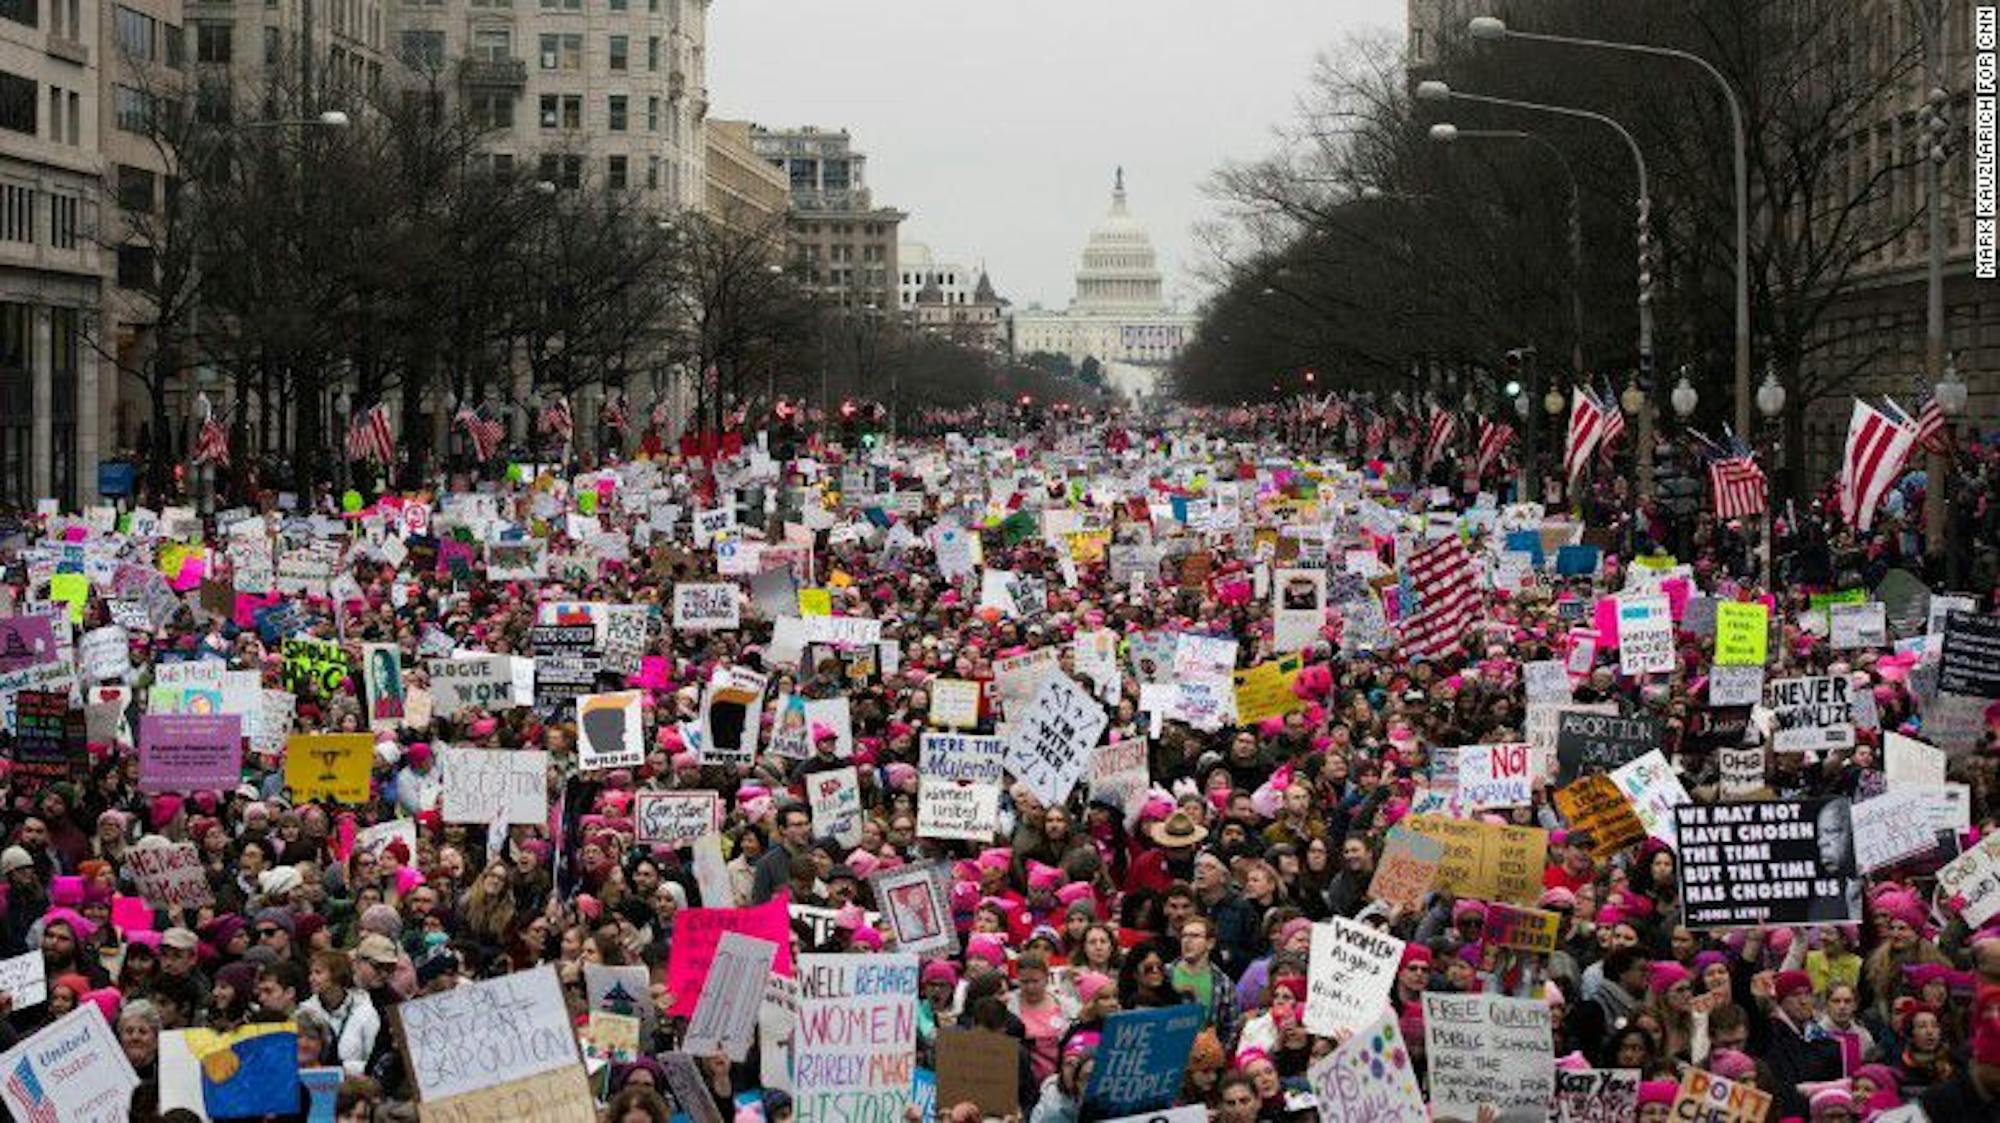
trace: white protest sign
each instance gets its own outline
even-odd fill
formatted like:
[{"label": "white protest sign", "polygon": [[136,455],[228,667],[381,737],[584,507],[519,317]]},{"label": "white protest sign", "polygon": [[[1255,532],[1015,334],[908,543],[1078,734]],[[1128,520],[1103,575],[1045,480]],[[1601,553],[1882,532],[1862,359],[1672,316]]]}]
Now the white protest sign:
[{"label": "white protest sign", "polygon": [[47,982],[45,961],[39,948],[0,961],[0,991],[10,999],[12,1010],[26,1010],[47,1000]]},{"label": "white protest sign", "polygon": [[775,943],[736,932],[722,932],[682,1042],[683,1050],[700,1056],[726,1052],[733,1061],[744,1061],[751,1044],[766,983],[778,950]]},{"label": "white protest sign", "polygon": [[545,966],[478,982],[462,982],[453,989],[407,1000],[397,1008],[413,1080],[424,1104],[565,1068],[581,1069],[581,1061],[560,981],[554,966]]},{"label": "white protest sign", "polygon": [[812,773],[802,778],[810,800],[814,831],[817,836],[831,836],[844,847],[853,848],[860,844],[862,836],[862,802],[857,770],[852,766]]},{"label": "white protest sign", "polygon": [[921,735],[919,747],[919,773],[925,780],[968,781],[998,785],[1003,782],[1006,752],[1005,743],[998,736],[987,736],[926,732]]},{"label": "white protest sign", "polygon": [[939,678],[931,681],[928,718],[931,724],[948,728],[965,729],[975,727],[979,721],[980,685],[977,680]]},{"label": "white protest sign", "polygon": [[1708,704],[1713,707],[1756,705],[1762,700],[1766,669],[1761,665],[1735,665],[1723,664],[1711,666],[1708,679]]},{"label": "white protest sign", "polygon": [[826,643],[841,646],[863,646],[880,642],[884,622],[875,618],[841,615],[806,617],[803,621],[805,641],[811,643]]},{"label": "white protest sign", "polygon": [[1905,735],[1890,731],[1885,733],[1884,745],[1886,782],[1891,789],[1903,786],[1936,786],[1946,783],[1947,755],[1944,751]]},{"label": "white protest sign", "polygon": [[1209,679],[1228,678],[1234,669],[1238,654],[1238,643],[1232,636],[1213,637],[1184,632],[1176,636],[1172,673],[1178,678]]},{"label": "white protest sign", "polygon": [[1310,1033],[1331,1036],[1342,1030],[1355,1031],[1373,1022],[1385,1008],[1406,942],[1367,925],[1336,916],[1312,926],[1308,973],[1308,995],[1304,1015],[1305,1026]]},{"label": "white protest sign", "polygon": [[661,790],[643,789],[634,793],[633,815],[636,842],[674,847],[685,846],[714,831],[721,822],[722,811],[719,793],[706,790]]},{"label": "white protest sign", "polygon": [[1648,835],[1671,847],[1676,843],[1672,808],[1691,802],[1686,791],[1662,753],[1657,748],[1614,770],[1611,775],[1614,781],[1631,802]]},{"label": "white protest sign", "polygon": [[1054,805],[1066,799],[1087,766],[1092,753],[1109,723],[1109,714],[1072,679],[1058,672],[1043,680],[1026,712],[1011,725],[1007,742],[1007,768],[1047,804]]},{"label": "white protest sign", "polygon": [[1043,678],[1060,673],[1060,652],[1052,647],[1042,647],[1017,656],[1003,656],[993,660],[993,680],[998,699],[1011,720],[1030,703]]},{"label": "white protest sign", "polygon": [[125,850],[124,873],[133,883],[139,895],[156,908],[168,909],[197,908],[213,903],[213,893],[193,843],[172,843],[160,835],[149,835]]},{"label": "white protest sign", "polygon": [[543,750],[510,749],[500,750],[452,746],[445,746],[438,754],[444,778],[444,790],[440,808],[445,822],[489,825],[495,822],[535,824],[546,822],[548,815],[548,753]]},{"label": "white protest sign", "polygon": [[726,533],[737,526],[736,510],[732,505],[714,509],[694,511],[692,520],[694,543],[698,548],[707,547],[716,535]]},{"label": "white protest sign", "polygon": [[2000,831],[1984,835],[1979,842],[1942,868],[1937,876],[1943,900],[1959,910],[1969,924],[1975,928],[1983,925],[2000,911]]},{"label": "white protest sign", "polygon": [[0,1056],[0,1071],[7,1075],[0,1083],[0,1093],[13,1119],[31,1123],[127,1123],[131,1094],[140,1082],[97,1002],[80,1002],[74,1010]]},{"label": "white protest sign", "polygon": [[1928,851],[1935,844],[1935,833],[1928,808],[1919,789],[1902,787],[1851,805],[1851,816],[1856,863],[1863,873],[1869,873]]},{"label": "white protest sign", "polygon": [[1532,797],[1531,758],[1530,745],[1515,743],[1463,746],[1458,753],[1458,780],[1461,805],[1468,811],[1528,805]]},{"label": "white protest sign", "polygon": [[679,583],[674,586],[673,625],[677,631],[708,631],[734,629],[740,626],[740,604],[736,586],[722,583],[708,584]]},{"label": "white protest sign", "polygon": [[1775,725],[1772,748],[1779,752],[1802,752],[1850,748],[1856,743],[1850,681],[1844,676],[1830,675],[1778,680],[1768,684],[1766,704],[1772,713]]},{"label": "white protest sign", "polygon": [[577,700],[578,768],[585,772],[640,767],[645,759],[642,722],[642,692],[635,690],[611,693],[585,695]]},{"label": "white protest sign", "polygon": [[794,1030],[793,1087],[796,1123],[836,1123],[853,1119],[899,1120],[912,1100],[915,1073],[918,964],[916,955],[807,954],[799,957],[800,1011]]},{"label": "white protest sign", "polygon": [[78,656],[89,682],[122,681],[130,676],[132,669],[130,658],[130,639],[126,628],[114,624],[98,628],[84,634],[77,646]]},{"label": "white protest sign", "polygon": [[1717,751],[1717,760],[1720,773],[1721,795],[1725,800],[1744,798],[1764,788],[1766,779],[1766,759],[1764,746],[1759,745],[1743,748],[1720,747]]},{"label": "white protest sign", "polygon": [[917,826],[919,836],[924,838],[955,839],[984,843],[992,840],[998,828],[1000,789],[998,784],[942,781],[927,778],[920,781]]},{"label": "white protest sign", "polygon": [[1667,599],[1664,595],[1649,594],[1637,596],[1620,595],[1616,599],[1621,674],[1665,673],[1673,670],[1675,663],[1672,620]]},{"label": "white protest sign", "polygon": [[1522,667],[1526,701],[1532,703],[1549,702],[1566,704],[1572,701],[1572,683],[1567,669],[1561,660],[1540,660],[1525,662]]},{"label": "white protest sign", "polygon": [[1880,601],[1832,604],[1828,606],[1830,625],[1829,647],[1836,650],[1883,647],[1888,646],[1886,607]]},{"label": "white protest sign", "polygon": [[[464,656],[431,659],[426,663],[435,704],[446,714],[467,707],[496,710],[531,704],[533,686],[532,661],[504,655],[476,654]],[[527,691],[523,698],[517,684],[520,676],[516,663],[526,666]]]},{"label": "white protest sign", "polygon": [[1500,1121],[1527,1120],[1545,1123],[1554,1089],[1550,1006],[1545,1001],[1484,994],[1425,994],[1423,1000],[1432,1107],[1439,1113],[1474,1118],[1483,1106],[1498,1109]]},{"label": "white protest sign", "polygon": [[[1392,1011],[1385,1011],[1381,1018],[1343,1042],[1339,1047],[1311,1065],[1306,1075],[1316,1101],[1320,1119],[1327,1123],[1358,1119],[1372,1123],[1426,1123],[1430,1118],[1414,1068],[1413,1058]],[[1205,1115],[1194,1123],[1205,1123]]]}]

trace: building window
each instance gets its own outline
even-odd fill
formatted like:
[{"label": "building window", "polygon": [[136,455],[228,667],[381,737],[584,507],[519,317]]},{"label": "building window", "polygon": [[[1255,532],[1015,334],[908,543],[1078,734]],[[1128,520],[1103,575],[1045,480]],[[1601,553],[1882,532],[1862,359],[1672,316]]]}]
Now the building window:
[{"label": "building window", "polygon": [[443,66],[445,50],[445,36],[442,30],[419,29],[403,31],[400,36],[399,57],[404,65],[413,69],[432,71]]},{"label": "building window", "polygon": [[115,104],[115,120],[117,127],[128,132],[143,133],[148,132],[154,120],[154,103],[152,98],[143,91],[120,85],[114,88]]},{"label": "building window", "polygon": [[624,95],[611,95],[607,97],[608,119],[608,127],[611,132],[623,132],[627,130],[628,115],[627,106],[628,98]]},{"label": "building window", "polygon": [[607,157],[607,179],[606,186],[613,190],[624,190],[628,185],[628,157],[624,155],[612,155]]},{"label": "building window", "polygon": [[50,245],[57,249],[76,249],[78,244],[78,219],[80,200],[74,195],[51,194],[50,199]]},{"label": "building window", "polygon": [[544,153],[540,158],[541,179],[555,184],[562,189],[578,189],[581,185],[583,157],[579,155]]},{"label": "building window", "polygon": [[38,14],[39,0],[0,0],[0,17],[30,27],[38,26]]},{"label": "building window", "polygon": [[657,189],[659,185],[660,173],[660,158],[656,156],[648,156],[646,187],[649,190]]},{"label": "building window", "polygon": [[657,72],[660,66],[660,50],[661,40],[659,36],[650,36],[648,40],[648,71]]},{"label": "building window", "polygon": [[233,118],[232,88],[226,80],[201,82],[197,88],[195,105],[198,120],[205,124],[227,125]]},{"label": "building window", "polygon": [[114,7],[114,30],[117,47],[125,57],[133,61],[158,61],[157,44],[157,21],[144,14],[120,5]]},{"label": "building window", "polygon": [[511,59],[511,29],[504,27],[484,27],[473,29],[473,58],[489,61],[507,61]]},{"label": "building window", "polygon": [[475,126],[482,129],[501,130],[512,128],[514,99],[511,94],[503,93],[474,94],[470,102],[470,115]]},{"label": "building window", "polygon": [[150,213],[154,208],[156,176],[153,171],[128,165],[117,165],[117,195],[119,206],[127,211]]},{"label": "building window", "polygon": [[624,12],[628,10],[629,6],[628,0],[609,0],[609,10],[616,12]]},{"label": "building window", "polygon": [[37,135],[36,83],[31,79],[0,71],[0,128],[28,135]]},{"label": "building window", "polygon": [[233,23],[203,21],[196,23],[197,62],[226,64],[233,60]]},{"label": "building window", "polygon": [[35,192],[31,187],[12,183],[0,183],[0,241],[26,243],[33,243],[35,239]]},{"label": "building window", "polygon": [[557,10],[580,11],[582,6],[582,0],[540,0],[540,7],[545,10]]},{"label": "building window", "polygon": [[540,69],[547,70],[576,71],[582,68],[582,36],[578,34],[541,34],[540,39]]},{"label": "building window", "polygon": [[33,411],[33,309],[25,303],[0,303],[0,494],[22,504],[31,498],[28,494],[31,431]]},{"label": "building window", "polygon": [[137,290],[149,290],[155,282],[154,257],[153,250],[145,245],[127,244],[117,247],[117,284],[122,288]]},{"label": "building window", "polygon": [[628,68],[629,48],[629,37],[624,35],[611,35],[609,39],[609,68],[614,71],[624,71]]},{"label": "building window", "polygon": [[541,127],[548,128],[580,129],[582,125],[582,95],[563,95],[545,94],[540,96],[540,113]]},{"label": "building window", "polygon": [[52,308],[50,312],[51,340],[51,403],[50,410],[51,462],[50,493],[67,509],[75,503],[79,355],[81,315],[76,308]]},{"label": "building window", "polygon": [[647,109],[647,131],[657,133],[659,130],[660,98],[654,96],[648,98]]}]

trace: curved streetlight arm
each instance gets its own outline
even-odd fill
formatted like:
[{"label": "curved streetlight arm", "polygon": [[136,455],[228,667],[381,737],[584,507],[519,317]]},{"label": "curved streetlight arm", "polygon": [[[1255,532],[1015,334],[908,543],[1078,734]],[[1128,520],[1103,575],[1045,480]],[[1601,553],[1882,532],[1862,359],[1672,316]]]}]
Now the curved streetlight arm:
[{"label": "curved streetlight arm", "polygon": [[1638,197],[1643,209],[1650,215],[1650,198],[1648,173],[1642,150],[1628,130],[1611,117],[1588,110],[1493,96],[1467,93],[1456,89],[1449,89],[1445,98],[1553,114],[1597,122],[1615,131],[1623,140],[1634,160],[1637,174]]}]

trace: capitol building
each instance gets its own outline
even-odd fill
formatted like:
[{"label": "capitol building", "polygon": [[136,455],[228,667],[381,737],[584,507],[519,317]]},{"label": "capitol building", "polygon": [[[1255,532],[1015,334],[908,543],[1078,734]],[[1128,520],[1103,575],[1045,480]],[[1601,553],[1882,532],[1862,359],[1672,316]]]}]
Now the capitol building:
[{"label": "capitol building", "polygon": [[1192,333],[1197,317],[1169,309],[1162,296],[1162,279],[1147,229],[1129,213],[1122,169],[1116,173],[1110,210],[1089,235],[1076,278],[1076,297],[1067,310],[1051,311],[1032,307],[1012,313],[1013,346],[1018,355],[1047,352],[1065,355],[1080,366],[1088,357],[1098,359],[1112,388],[1129,395],[1149,393],[1158,372],[1178,356]]}]

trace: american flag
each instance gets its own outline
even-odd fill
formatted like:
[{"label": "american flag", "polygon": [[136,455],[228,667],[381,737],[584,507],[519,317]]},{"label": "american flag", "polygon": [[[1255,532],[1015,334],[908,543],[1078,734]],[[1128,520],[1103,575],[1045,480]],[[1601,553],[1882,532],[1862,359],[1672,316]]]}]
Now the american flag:
[{"label": "american flag", "polygon": [[1481,422],[1476,459],[1477,474],[1483,478],[1497,463],[1514,436],[1514,430],[1509,424],[1484,418]]},{"label": "american flag", "polygon": [[1401,623],[1401,643],[1409,655],[1436,658],[1460,649],[1461,640],[1479,611],[1480,597],[1473,560],[1458,537],[1449,537],[1425,546],[1410,554],[1406,571],[1418,598],[1419,609]]},{"label": "american flag", "polygon": [[1390,428],[1388,418],[1383,414],[1374,412],[1369,419],[1365,431],[1364,449],[1367,455],[1371,457],[1379,455],[1389,435]]},{"label": "american flag", "polygon": [[346,439],[346,455],[349,460],[373,459],[384,465],[392,464],[395,459],[395,441],[386,408],[378,403],[353,417]]},{"label": "american flag", "polygon": [[1767,506],[1767,482],[1765,474],[1750,454],[1716,459],[1709,463],[1709,473],[1716,515],[1722,519],[1739,518],[1764,512]]},{"label": "american flag", "polygon": [[1950,434],[1946,417],[1935,396],[1927,391],[1920,407],[1916,420],[1916,443],[1928,453],[1944,454],[1948,451]]},{"label": "american flag", "polygon": [[620,393],[607,400],[601,410],[601,416],[604,424],[622,434],[628,432],[630,423],[628,406],[624,395]]},{"label": "american flag", "polygon": [[1456,429],[1456,419],[1450,411],[1433,405],[1430,413],[1423,462],[1426,474],[1451,441]]},{"label": "american flag", "polygon": [[1844,452],[1838,496],[1843,519],[1851,526],[1862,531],[1869,529],[1881,498],[1898,475],[1917,439],[1918,427],[1891,401],[1885,400],[1886,411],[1856,399]]},{"label": "american flag", "polygon": [[1597,396],[1598,405],[1604,416],[1603,427],[1598,446],[1599,458],[1607,465],[1611,462],[1614,445],[1626,431],[1627,425],[1616,394],[1607,393]]},{"label": "american flag", "polygon": [[505,427],[499,419],[486,419],[470,407],[461,407],[456,416],[456,422],[464,428],[472,445],[475,458],[482,463],[490,460],[503,440]]},{"label": "american flag", "polygon": [[669,419],[668,401],[664,398],[656,396],[650,411],[650,425],[656,429],[664,429]]},{"label": "american flag", "polygon": [[28,1113],[24,1123],[59,1123],[59,1117],[54,1103],[44,1092],[30,1060],[24,1056],[17,1063],[6,1079],[7,1088],[15,1101],[27,1105]]},{"label": "american flag", "polygon": [[548,400],[541,409],[539,419],[540,428],[545,433],[557,434],[566,442],[574,436],[574,422],[569,403],[565,397],[558,395]]},{"label": "american flag", "polygon": [[192,461],[197,464],[208,463],[227,468],[231,462],[228,436],[225,426],[211,414],[202,421],[193,452]]},{"label": "american flag", "polygon": [[1586,387],[1580,385],[1576,387],[1568,429],[1564,458],[1565,475],[1573,484],[1585,466],[1602,437],[1606,420],[1606,409]]}]

